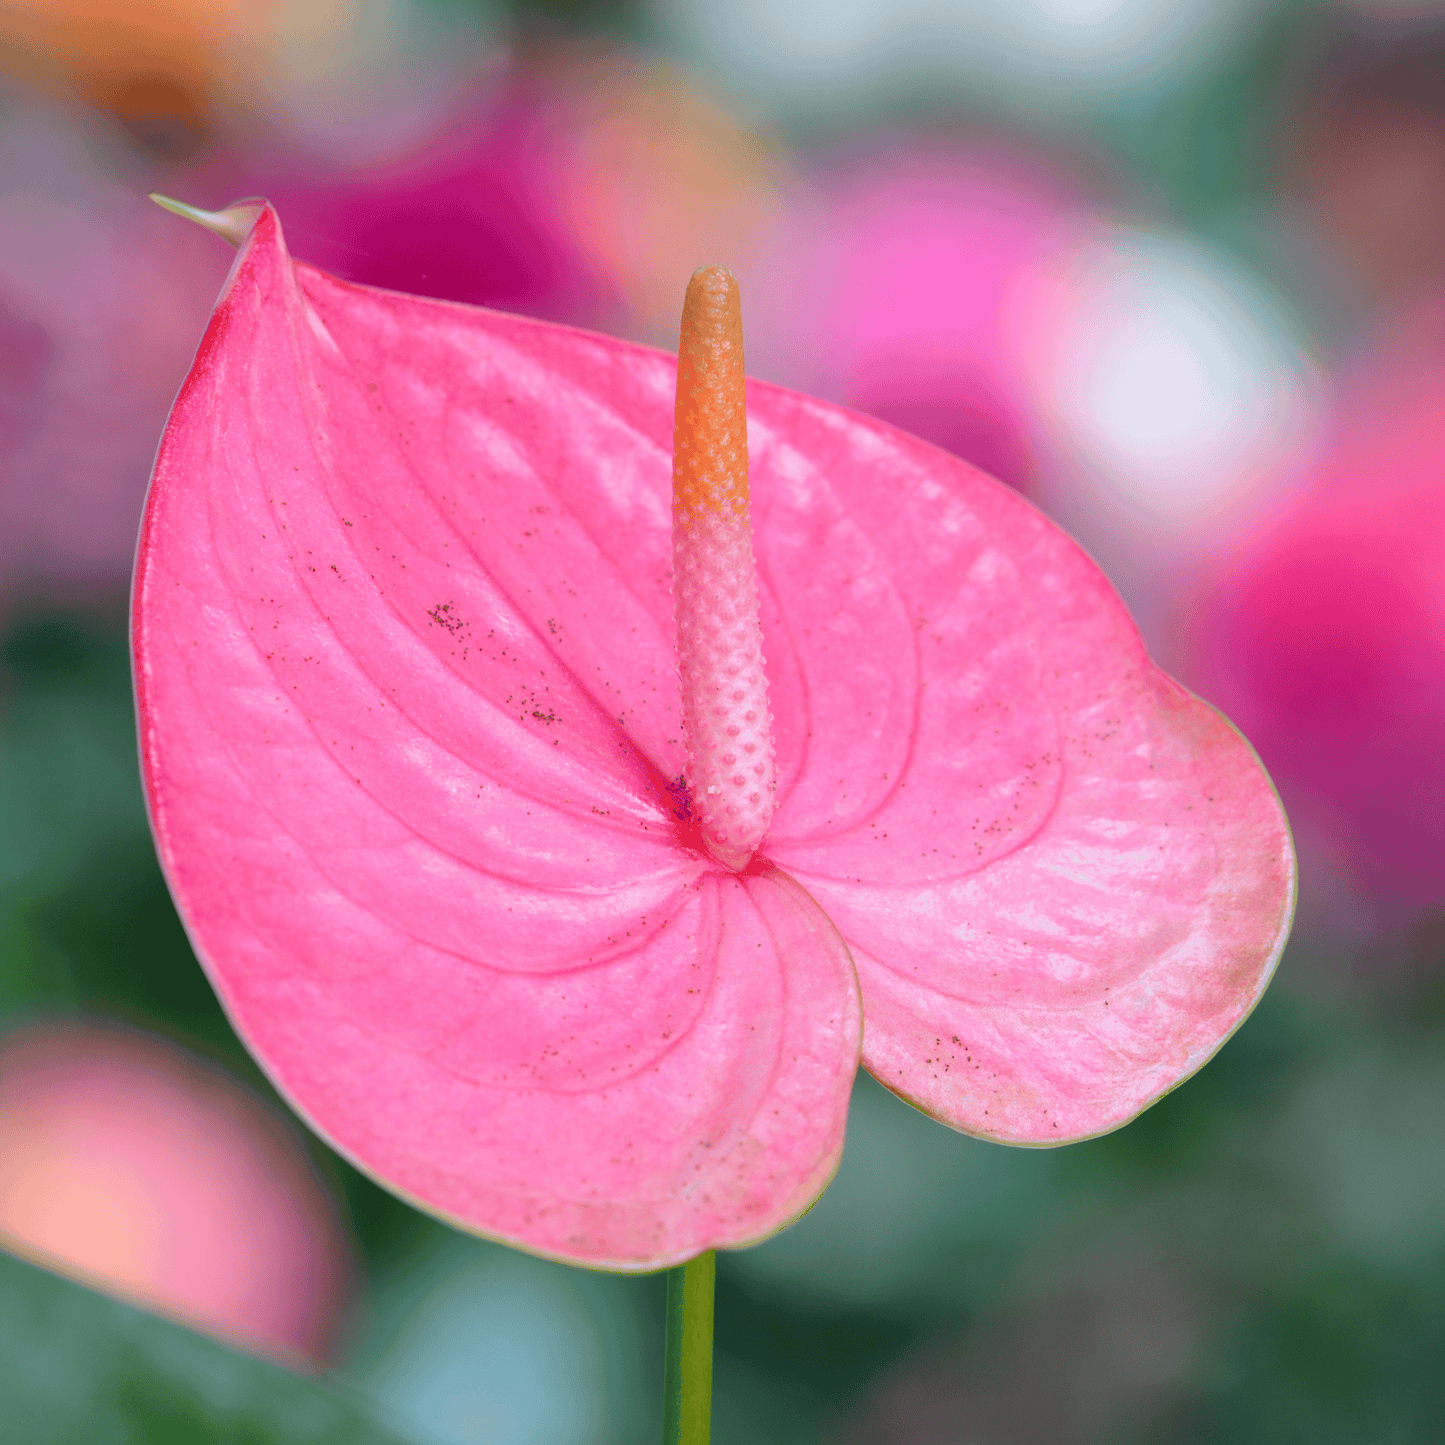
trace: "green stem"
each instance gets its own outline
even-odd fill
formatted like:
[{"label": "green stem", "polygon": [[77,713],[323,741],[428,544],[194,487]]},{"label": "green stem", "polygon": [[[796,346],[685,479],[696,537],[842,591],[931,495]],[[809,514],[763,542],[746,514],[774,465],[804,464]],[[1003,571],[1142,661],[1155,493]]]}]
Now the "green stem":
[{"label": "green stem", "polygon": [[668,1273],[667,1289],[666,1342],[664,1393],[664,1445],[708,1445],[710,1430],[713,1345],[715,1254],[711,1250]]}]

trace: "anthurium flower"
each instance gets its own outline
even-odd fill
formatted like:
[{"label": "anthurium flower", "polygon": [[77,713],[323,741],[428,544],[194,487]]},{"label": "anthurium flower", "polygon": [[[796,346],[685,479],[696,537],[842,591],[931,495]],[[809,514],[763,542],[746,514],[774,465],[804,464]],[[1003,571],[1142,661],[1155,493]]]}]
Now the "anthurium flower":
[{"label": "anthurium flower", "polygon": [[[549,324],[345,284],[288,257],[275,211],[259,204],[210,218],[243,243],[159,452],[136,568],[134,631],[141,751],[158,847],[183,917],[233,1020],[290,1101],[336,1146],[396,1191],[458,1224],[538,1252],[595,1265],[644,1270],[767,1236],[806,1209],[836,1169],[856,1063],[953,1128],[996,1140],[1047,1145],[1116,1128],[1203,1063],[1257,1001],[1283,945],[1293,894],[1293,856],[1279,803],[1251,750],[1223,718],[1155,670],[1107,581],[1072,542],[1016,495],[965,464],[879,422],[768,385],[750,384],[743,460],[740,349],[726,328],[672,356]],[[736,674],[708,711],[706,649]],[[678,485],[669,484],[678,401]]]}]

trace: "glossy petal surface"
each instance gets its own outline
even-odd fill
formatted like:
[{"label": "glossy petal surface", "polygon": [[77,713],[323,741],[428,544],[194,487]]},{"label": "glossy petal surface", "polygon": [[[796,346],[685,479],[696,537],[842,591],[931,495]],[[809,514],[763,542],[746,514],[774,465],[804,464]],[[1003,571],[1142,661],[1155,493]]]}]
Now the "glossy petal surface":
[{"label": "glossy petal surface", "polygon": [[1294,864],[1282,812],[1251,750],[1220,717],[1154,669],[1110,586],[1078,548],[1014,494],[956,459],[851,413],[761,384],[749,391],[755,542],[778,759],[778,812],[757,864],[733,878],[708,865],[671,801],[683,763],[668,576],[673,358],[540,323],[346,285],[288,259],[269,211],[243,251],[162,445],[135,592],[137,668],[147,782],[162,857],[191,932],[240,1028],[291,1098],[326,1135],[399,1191],[474,1228],[565,1258],[643,1268],[770,1233],[816,1197],[836,1162],[860,1025],[849,944],[863,983],[865,1061],[887,1084],[958,1128],[1020,1142],[1059,1142],[1120,1124],[1205,1060],[1260,996],[1287,932]]}]

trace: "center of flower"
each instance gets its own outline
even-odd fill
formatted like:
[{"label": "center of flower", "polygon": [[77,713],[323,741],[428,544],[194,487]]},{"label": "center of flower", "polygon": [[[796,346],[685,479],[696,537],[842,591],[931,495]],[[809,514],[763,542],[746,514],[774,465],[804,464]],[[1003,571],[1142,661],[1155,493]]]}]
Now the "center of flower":
[{"label": "center of flower", "polygon": [[686,780],[706,848],[718,861],[735,870],[743,869],[766,835],[775,807],[776,772],[751,533],[741,312],[737,282],[725,268],[714,266],[696,271],[687,288],[681,324],[675,418],[673,476],[673,587],[687,757]]}]

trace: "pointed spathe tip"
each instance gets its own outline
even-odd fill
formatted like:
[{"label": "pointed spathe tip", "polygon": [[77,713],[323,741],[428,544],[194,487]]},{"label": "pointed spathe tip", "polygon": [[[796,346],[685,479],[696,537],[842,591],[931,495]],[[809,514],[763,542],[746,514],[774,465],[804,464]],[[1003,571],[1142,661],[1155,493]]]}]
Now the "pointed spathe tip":
[{"label": "pointed spathe tip", "polygon": [[258,199],[239,201],[220,211],[207,211],[156,193],[150,193],[150,199],[162,208],[202,226],[220,236],[238,248],[246,238],[266,203]]}]

